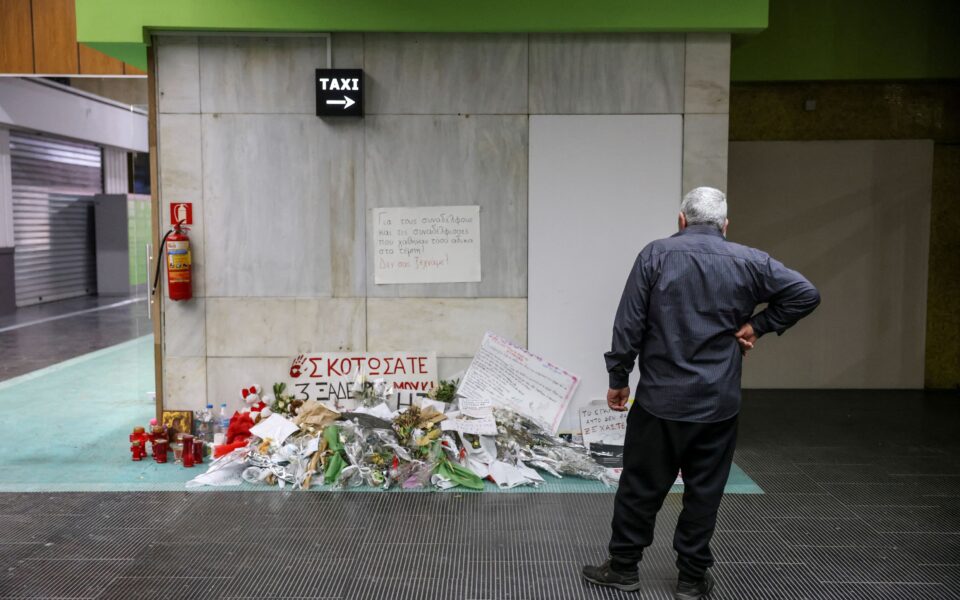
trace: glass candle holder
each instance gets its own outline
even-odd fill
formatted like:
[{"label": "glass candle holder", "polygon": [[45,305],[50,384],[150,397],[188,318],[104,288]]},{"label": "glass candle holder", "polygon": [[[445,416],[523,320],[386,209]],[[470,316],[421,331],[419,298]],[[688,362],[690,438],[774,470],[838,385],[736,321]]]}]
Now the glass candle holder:
[{"label": "glass candle holder", "polygon": [[206,444],[201,440],[195,438],[193,441],[193,463],[196,465],[203,464],[203,457],[205,452],[205,448]]},{"label": "glass candle holder", "polygon": [[176,443],[170,444],[172,450],[174,454],[174,459],[175,464],[182,464],[182,458],[183,444],[179,442],[174,442]]}]

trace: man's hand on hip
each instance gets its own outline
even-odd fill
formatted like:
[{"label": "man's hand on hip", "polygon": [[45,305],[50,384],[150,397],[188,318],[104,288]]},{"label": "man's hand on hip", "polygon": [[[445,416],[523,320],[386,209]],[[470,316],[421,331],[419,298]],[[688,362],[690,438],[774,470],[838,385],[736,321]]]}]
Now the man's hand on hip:
[{"label": "man's hand on hip", "polygon": [[607,402],[610,409],[621,412],[627,410],[627,405],[629,398],[630,388],[628,387],[617,389],[608,389]]},{"label": "man's hand on hip", "polygon": [[752,325],[748,322],[741,327],[735,334],[735,336],[740,346],[741,352],[744,356],[748,352],[753,349],[758,338],[754,331]]}]

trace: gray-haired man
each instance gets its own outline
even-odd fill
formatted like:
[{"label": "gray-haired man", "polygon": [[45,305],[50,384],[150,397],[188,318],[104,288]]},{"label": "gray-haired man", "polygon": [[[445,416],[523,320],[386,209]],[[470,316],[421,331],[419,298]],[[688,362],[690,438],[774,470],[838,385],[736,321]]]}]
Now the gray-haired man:
[{"label": "gray-haired man", "polygon": [[[607,402],[612,410],[625,411],[630,392],[628,379],[638,355],[641,375],[627,423],[623,469],[616,497],[608,560],[602,566],[584,566],[583,577],[592,582],[631,591],[640,589],[637,564],[652,541],[656,516],[679,470],[684,480],[683,508],[673,537],[680,577],[675,597],[680,600],[699,599],[713,588],[713,579],[708,571],[713,562],[709,544],[732,460],[736,439],[742,358],[763,334],[774,332],[780,334],[815,309],[821,298],[811,282],[763,252],[727,241],[727,205],[723,192],[703,186],[688,193],[682,202],[677,235],[650,243],[641,251],[627,280],[615,320],[611,350],[605,356],[610,381]],[[754,316],[755,307],[764,302],[768,307]]]}]

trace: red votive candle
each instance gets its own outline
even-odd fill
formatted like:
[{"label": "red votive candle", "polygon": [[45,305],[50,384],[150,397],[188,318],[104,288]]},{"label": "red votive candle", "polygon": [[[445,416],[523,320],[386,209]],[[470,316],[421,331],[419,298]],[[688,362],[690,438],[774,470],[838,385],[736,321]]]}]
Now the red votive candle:
[{"label": "red votive candle", "polygon": [[182,451],[182,463],[185,468],[189,468],[193,467],[194,463],[193,438],[192,434],[183,434],[182,443],[183,446]]},{"label": "red votive candle", "polygon": [[153,441],[153,456],[156,463],[166,463],[168,460],[168,450],[169,442],[165,439],[160,438]]}]

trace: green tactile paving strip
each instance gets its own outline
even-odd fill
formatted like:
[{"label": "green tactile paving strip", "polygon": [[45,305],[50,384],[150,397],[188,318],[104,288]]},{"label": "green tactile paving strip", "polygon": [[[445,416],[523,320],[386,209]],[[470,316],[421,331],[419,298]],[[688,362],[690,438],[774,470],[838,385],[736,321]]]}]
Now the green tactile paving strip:
[{"label": "green tactile paving strip", "polygon": [[[0,455],[4,459],[0,471],[0,492],[183,491],[185,483],[203,471],[206,467],[184,468],[171,463],[159,465],[150,460],[135,462],[130,460],[128,436],[134,425],[147,423],[153,414],[153,405],[147,393],[153,390],[153,336],[146,336],[85,355],[0,383],[0,404],[5,416],[4,435],[0,437]],[[525,487],[503,490],[486,481],[484,492],[509,493],[611,493],[616,489],[595,481],[566,477],[559,480],[545,474],[546,483],[537,488]],[[764,491],[734,464],[726,490],[730,494],[760,494]],[[220,488],[196,488],[196,491],[277,491],[275,486],[244,485]],[[381,490],[361,487],[349,491],[376,492]],[[474,493],[461,487],[445,492]],[[313,487],[310,491],[332,491],[331,487]],[[675,486],[673,492],[681,492],[683,487]]]}]

